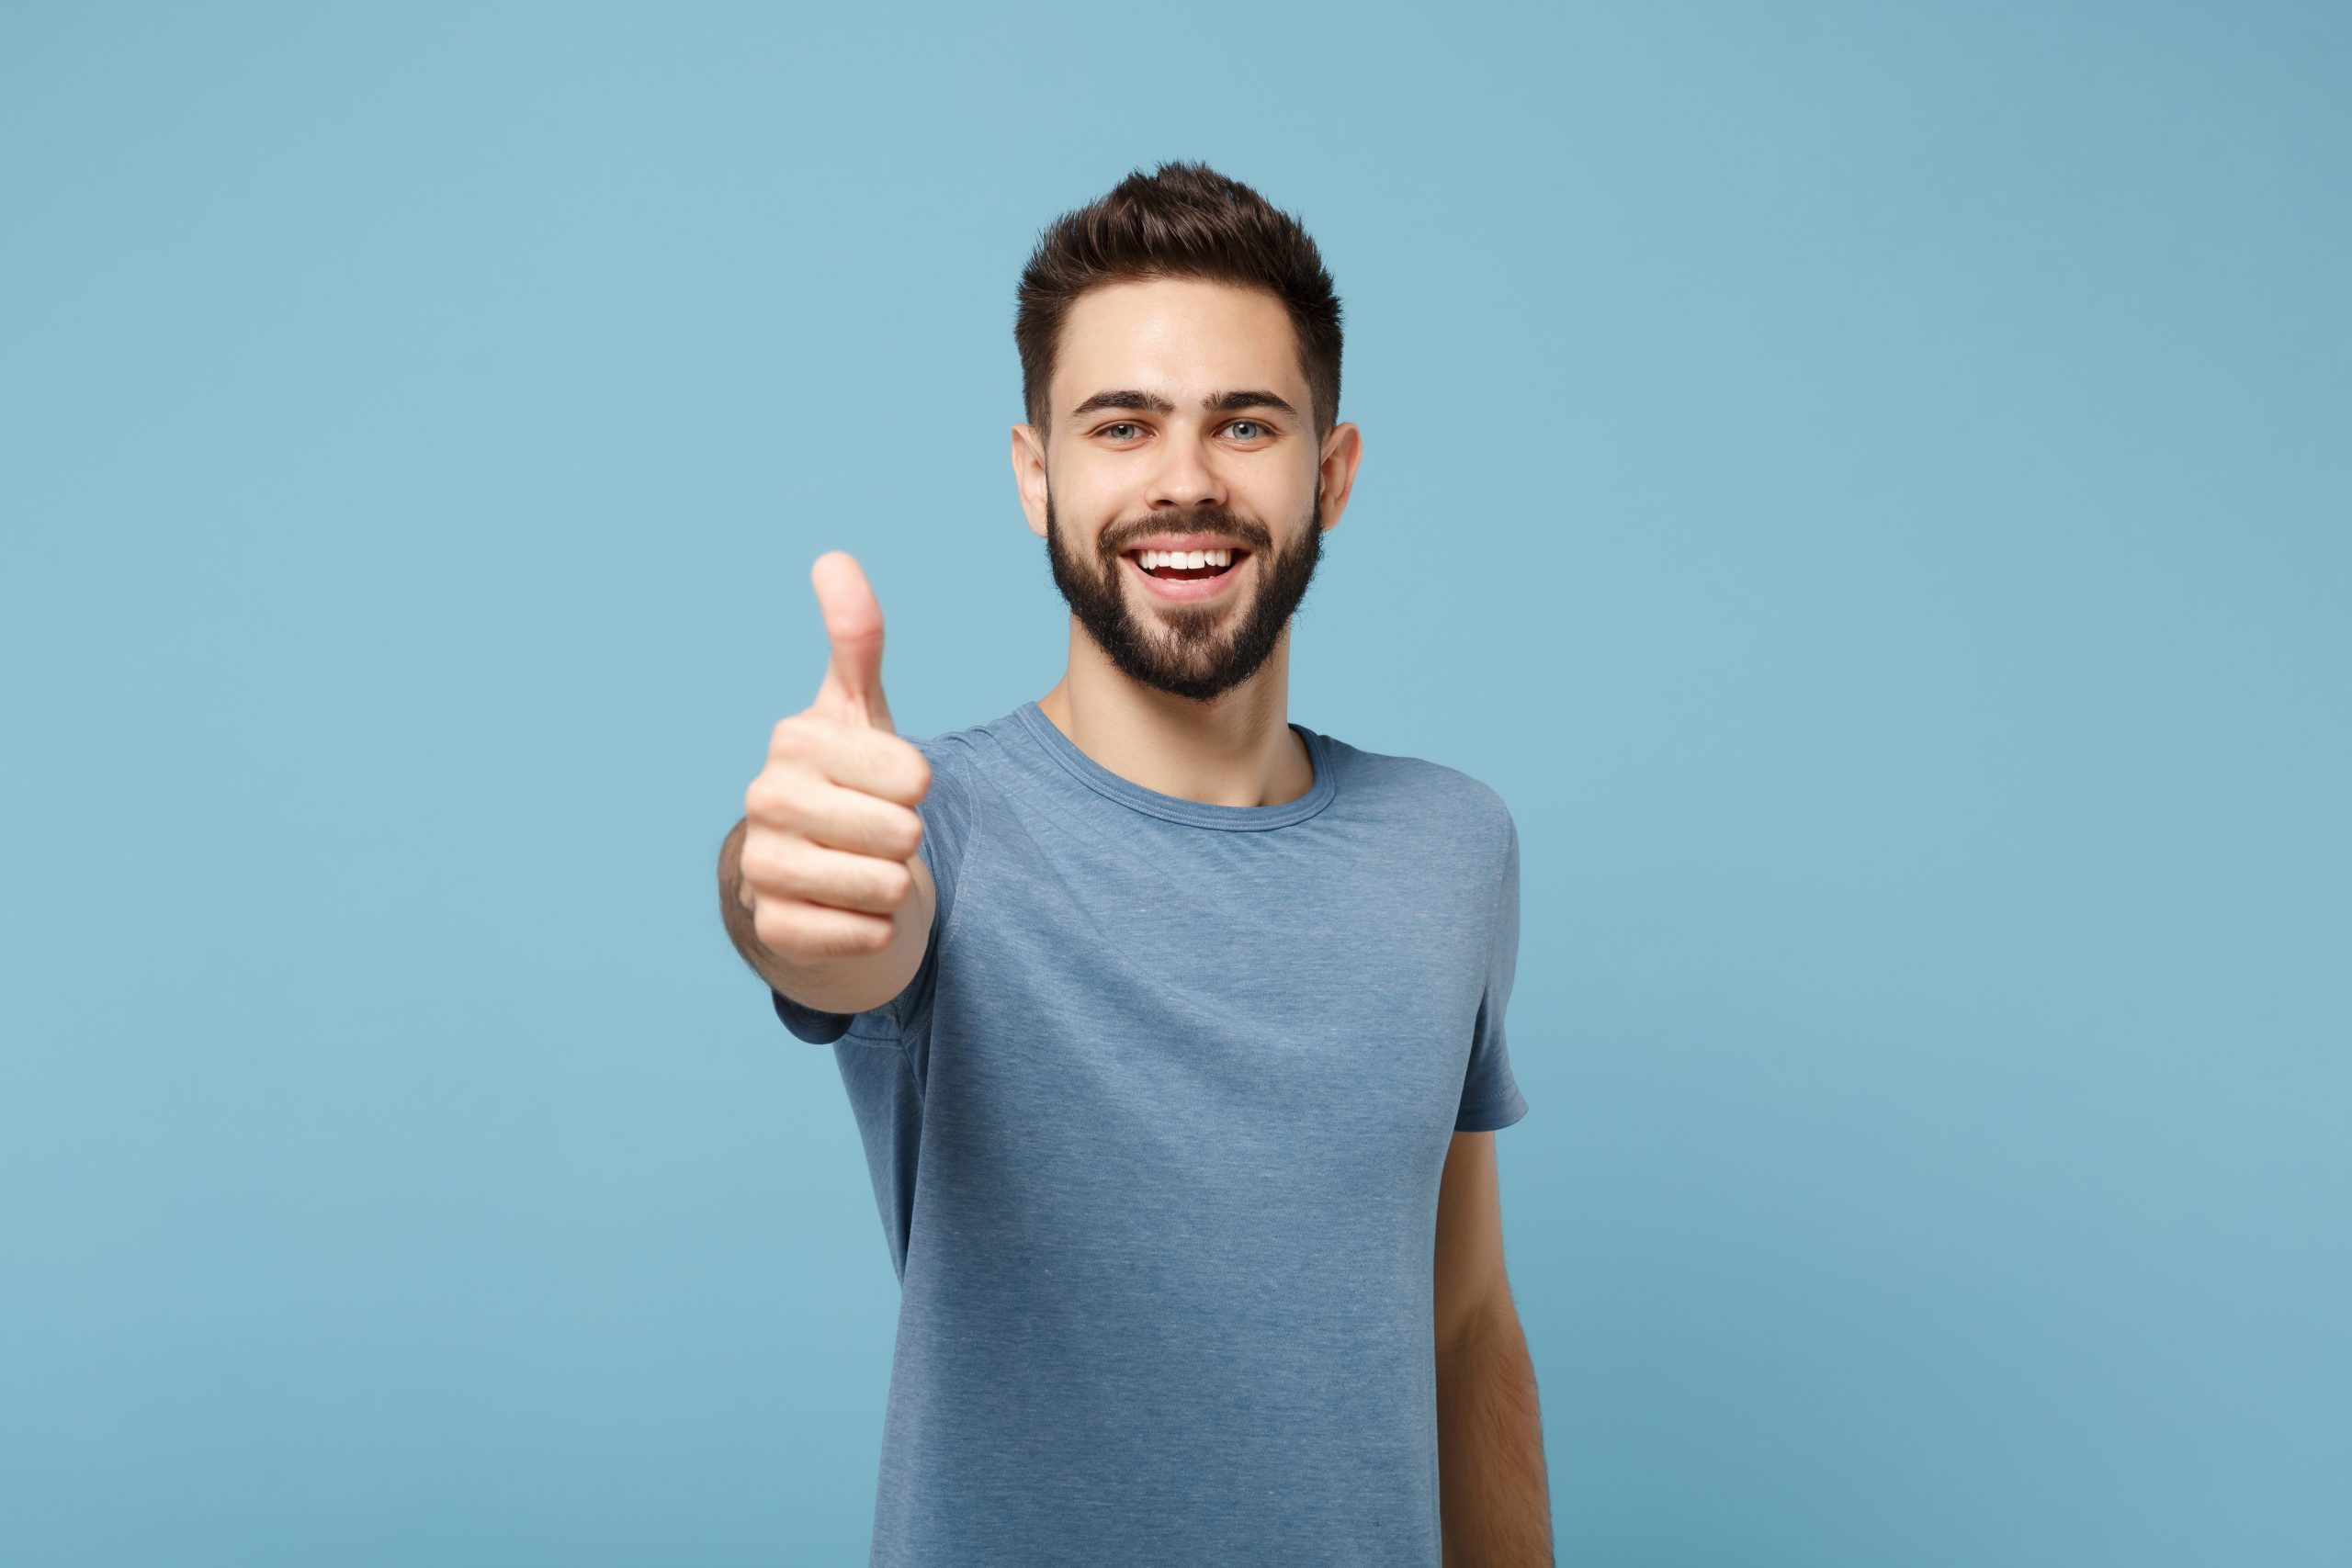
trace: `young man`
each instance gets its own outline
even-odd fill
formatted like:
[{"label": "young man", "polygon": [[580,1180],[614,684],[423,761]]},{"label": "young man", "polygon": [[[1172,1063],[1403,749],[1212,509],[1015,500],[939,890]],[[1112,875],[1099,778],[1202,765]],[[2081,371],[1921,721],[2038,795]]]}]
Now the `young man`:
[{"label": "young man", "polygon": [[812,569],[831,658],[813,706],[781,722],[720,856],[721,906],[733,941],[798,1039],[831,1044],[855,1111],[902,1292],[870,1560],[876,1565],[1328,1563],[1516,1568],[1552,1561],[1534,1382],[1504,1271],[1491,1132],[1524,1115],[1503,1032],[1517,951],[1519,846],[1512,815],[1492,788],[1439,763],[1362,750],[1286,719],[1289,627],[1360,462],[1359,431],[1338,421],[1341,310],[1312,239],[1249,187],[1193,163],[1131,176],[1044,231],[1021,281],[1016,328],[1028,420],[1011,432],[1019,498],[1072,613],[1068,671],[1046,695],[990,722],[914,742],[895,735],[880,683],[883,619],[855,560],[830,551]]}]

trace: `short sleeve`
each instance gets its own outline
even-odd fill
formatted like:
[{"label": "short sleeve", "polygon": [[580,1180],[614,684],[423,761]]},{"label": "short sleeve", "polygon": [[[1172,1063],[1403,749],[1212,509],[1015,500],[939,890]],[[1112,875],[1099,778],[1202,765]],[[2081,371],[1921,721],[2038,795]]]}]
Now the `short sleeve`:
[{"label": "short sleeve", "polygon": [[931,872],[937,895],[930,939],[919,970],[896,998],[863,1013],[836,1013],[807,1006],[770,987],[775,1014],[792,1034],[808,1043],[829,1044],[849,1035],[896,1044],[910,1029],[920,1026],[929,1007],[936,973],[941,935],[949,929],[962,872],[976,831],[977,803],[968,744],[950,736],[910,741],[932,766],[932,784],[916,809],[923,826],[918,851]]},{"label": "short sleeve", "polygon": [[1489,928],[1485,991],[1474,1021],[1472,1041],[1455,1125],[1455,1131],[1487,1131],[1511,1125],[1525,1115],[1529,1107],[1516,1084],[1510,1063],[1505,1019],[1515,974],[1520,926],[1520,846],[1515,823],[1505,810],[1506,844],[1497,875],[1496,906]]}]

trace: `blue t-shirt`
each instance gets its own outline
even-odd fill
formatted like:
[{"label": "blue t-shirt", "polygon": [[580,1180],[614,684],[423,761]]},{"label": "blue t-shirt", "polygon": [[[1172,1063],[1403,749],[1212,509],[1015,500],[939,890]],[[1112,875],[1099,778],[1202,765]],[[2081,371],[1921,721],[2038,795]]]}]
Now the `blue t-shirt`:
[{"label": "blue t-shirt", "polygon": [[1089,758],[1032,702],[989,723],[914,742],[933,766],[921,844],[939,892],[930,953],[899,998],[861,1014],[824,1013],[774,993],[777,1015],[804,1042],[834,1044],[902,1289],[870,1560],[876,1568],[1369,1564],[1441,1564],[1431,1267],[1440,1179],[1453,1132],[1506,1127],[1526,1113],[1504,1042],[1519,927],[1518,840],[1512,815],[1494,789],[1448,766],[1360,750],[1297,725],[1316,774],[1304,796],[1257,808],[1198,803],[1142,788]]}]

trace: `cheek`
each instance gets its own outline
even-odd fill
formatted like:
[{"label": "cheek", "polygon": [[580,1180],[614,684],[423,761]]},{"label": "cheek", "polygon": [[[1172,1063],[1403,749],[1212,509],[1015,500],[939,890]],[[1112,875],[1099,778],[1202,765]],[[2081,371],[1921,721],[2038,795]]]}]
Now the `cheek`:
[{"label": "cheek", "polygon": [[1289,474],[1264,476],[1262,482],[1233,488],[1231,499],[1234,508],[1258,519],[1280,536],[1294,519],[1303,516],[1314,506],[1317,474],[1312,469],[1294,479]]},{"label": "cheek", "polygon": [[1140,507],[1123,505],[1119,495],[1065,482],[1053,491],[1054,523],[1071,551],[1098,558],[1104,531],[1121,518],[1139,514]]}]

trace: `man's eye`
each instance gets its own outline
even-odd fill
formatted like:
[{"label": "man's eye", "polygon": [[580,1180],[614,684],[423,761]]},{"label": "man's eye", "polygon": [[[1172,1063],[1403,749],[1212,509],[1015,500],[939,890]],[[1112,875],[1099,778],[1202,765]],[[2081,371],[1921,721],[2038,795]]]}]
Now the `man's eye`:
[{"label": "man's eye", "polygon": [[[1246,419],[1234,421],[1227,427],[1230,430],[1242,426],[1250,426],[1261,432],[1268,432],[1270,428],[1261,422]],[[1254,438],[1244,434],[1243,439]]]},{"label": "man's eye", "polygon": [[1121,430],[1136,430],[1141,428],[1132,422],[1116,422],[1101,428],[1100,434],[1109,434]]}]

